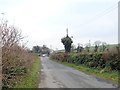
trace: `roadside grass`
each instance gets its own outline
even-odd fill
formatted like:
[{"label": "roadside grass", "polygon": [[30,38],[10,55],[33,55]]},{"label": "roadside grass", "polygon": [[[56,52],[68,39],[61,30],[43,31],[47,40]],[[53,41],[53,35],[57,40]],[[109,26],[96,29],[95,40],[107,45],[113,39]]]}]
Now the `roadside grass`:
[{"label": "roadside grass", "polygon": [[83,72],[87,74],[91,75],[102,78],[103,79],[111,81],[117,84],[120,83],[119,78],[118,72],[116,71],[109,71],[111,72],[103,71],[102,73],[100,69],[93,68],[95,69],[91,68],[90,68],[84,65],[76,65],[71,63],[58,61],[59,60],[51,60],[57,62],[66,66],[68,66]]},{"label": "roadside grass", "polygon": [[39,79],[40,75],[39,77],[40,73],[41,63],[39,57],[33,64],[33,65],[28,73],[23,77],[22,78],[21,80],[16,83],[13,87],[14,88],[38,88]]}]

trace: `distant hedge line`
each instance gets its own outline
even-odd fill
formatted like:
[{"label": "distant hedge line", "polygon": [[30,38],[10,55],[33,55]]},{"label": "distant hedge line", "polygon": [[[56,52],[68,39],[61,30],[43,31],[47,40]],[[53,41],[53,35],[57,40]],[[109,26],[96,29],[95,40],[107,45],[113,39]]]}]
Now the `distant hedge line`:
[{"label": "distant hedge line", "polygon": [[115,53],[105,52],[103,53],[68,53],[70,54],[66,53],[59,53],[53,54],[51,55],[51,59],[58,60],[62,61],[63,62],[73,63],[77,65],[81,65],[82,64],[87,66],[91,68],[93,68],[104,69],[104,67],[107,71],[116,70],[120,70],[120,59],[118,57],[118,53]]}]

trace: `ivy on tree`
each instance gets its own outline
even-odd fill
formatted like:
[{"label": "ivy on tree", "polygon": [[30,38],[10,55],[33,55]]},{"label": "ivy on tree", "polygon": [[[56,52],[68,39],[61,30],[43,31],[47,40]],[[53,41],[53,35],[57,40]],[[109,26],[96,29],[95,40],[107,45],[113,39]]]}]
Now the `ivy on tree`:
[{"label": "ivy on tree", "polygon": [[67,36],[61,39],[62,44],[63,43],[65,50],[66,53],[70,52],[72,43],[73,43],[72,39],[68,36],[68,28],[67,31]]}]

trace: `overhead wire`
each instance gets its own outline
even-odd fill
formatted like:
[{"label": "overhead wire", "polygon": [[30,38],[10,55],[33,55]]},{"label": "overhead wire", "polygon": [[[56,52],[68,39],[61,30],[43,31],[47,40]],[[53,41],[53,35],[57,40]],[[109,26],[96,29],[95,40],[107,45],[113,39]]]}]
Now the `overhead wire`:
[{"label": "overhead wire", "polygon": [[115,4],[108,8],[104,10],[98,14],[97,14],[92,18],[81,24],[79,25],[82,26],[83,26],[95,21],[99,19],[109,13],[114,10],[118,7],[118,3]]},{"label": "overhead wire", "polygon": [[[84,27],[85,25],[85,27],[89,24],[99,19],[108,14],[117,8],[118,8],[118,3],[115,3],[115,4],[106,9],[105,9],[99,13],[97,14],[92,18],[81,24],[79,25],[82,26]],[[77,35],[74,36],[81,37],[78,35],[80,33],[76,33]],[[79,42],[78,41],[78,43],[79,43]]]}]

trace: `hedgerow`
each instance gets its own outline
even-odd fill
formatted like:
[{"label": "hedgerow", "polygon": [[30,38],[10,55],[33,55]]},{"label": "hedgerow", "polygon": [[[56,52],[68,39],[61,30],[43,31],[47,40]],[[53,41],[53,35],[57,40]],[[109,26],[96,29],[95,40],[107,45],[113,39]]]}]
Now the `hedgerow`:
[{"label": "hedgerow", "polygon": [[37,57],[34,53],[29,52],[29,50],[24,46],[25,45],[21,43],[23,38],[19,29],[9,25],[8,24],[6,21],[1,21],[4,22],[0,24],[0,33],[2,33],[1,37],[2,41],[1,43],[0,41],[1,45],[2,53],[0,51],[0,54],[2,58],[2,86],[4,88],[8,88],[12,86],[16,81],[21,79],[21,77],[27,73],[30,69]]},{"label": "hedgerow", "polygon": [[118,57],[118,53],[103,52],[101,53],[97,52],[95,53],[73,53],[75,54],[71,53],[59,53],[53,54],[52,53],[51,58],[55,60],[59,60],[63,62],[73,63],[77,65],[85,65],[91,68],[93,68],[104,69],[104,67],[107,71],[116,70],[120,70],[119,64],[120,66],[120,61]]}]

